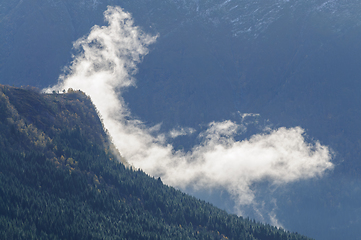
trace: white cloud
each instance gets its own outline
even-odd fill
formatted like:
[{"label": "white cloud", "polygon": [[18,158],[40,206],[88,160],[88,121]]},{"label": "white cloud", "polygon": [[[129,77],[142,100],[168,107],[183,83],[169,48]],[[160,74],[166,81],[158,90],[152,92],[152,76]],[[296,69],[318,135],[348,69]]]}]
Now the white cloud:
[{"label": "white cloud", "polygon": [[[225,188],[233,195],[240,205],[247,204],[251,204],[254,199],[254,194],[250,187],[253,183],[266,180],[274,184],[284,184],[299,180],[320,176],[327,169],[332,169],[333,165],[330,161],[331,157],[329,149],[317,142],[313,145],[306,143],[303,134],[304,130],[299,127],[287,129],[283,127],[266,134],[260,134],[252,136],[249,140],[237,141],[233,139],[237,132],[238,125],[230,121],[226,121],[219,123],[211,123],[209,129],[203,133],[204,140],[201,145],[194,147],[193,151],[184,156],[177,159],[171,159],[163,160],[164,169],[159,173],[159,165],[156,173],[162,175],[165,182],[172,185],[184,187],[191,186],[210,189],[220,187]],[[147,170],[152,173],[152,168]],[[172,169],[168,169],[170,164]]]},{"label": "white cloud", "polygon": [[[172,145],[166,143],[165,135],[154,136],[157,128],[148,129],[139,121],[133,120],[121,97],[121,93],[124,88],[134,85],[134,80],[132,76],[136,71],[136,64],[148,53],[147,46],[155,41],[156,37],[145,34],[138,28],[134,26],[130,14],[125,12],[120,7],[109,7],[104,16],[110,25],[105,27],[94,26],[88,36],[82,38],[75,42],[74,47],[82,50],[81,54],[75,56],[67,74],[60,77],[59,84],[46,91],[68,89],[66,88],[80,89],[90,95],[101,115],[105,126],[108,130],[115,145],[128,162],[137,168],[141,168],[147,173],[154,176],[161,176],[164,183],[181,188],[192,187],[196,189],[203,189],[224,188],[232,195],[238,207],[251,204],[255,198],[254,190],[250,189],[252,184],[265,180],[274,185],[280,185],[304,179],[320,176],[326,171],[333,168],[330,150],[318,142],[311,144],[306,142],[304,138],[304,131],[301,127],[275,129],[263,134],[254,135],[249,140],[237,141],[233,138],[245,127],[231,121],[215,122],[210,123],[208,129],[199,135],[203,141],[200,145],[196,146],[189,152],[175,151]],[[192,134],[195,130],[184,128],[169,132],[171,137],[187,134]],[[242,116],[243,118],[259,116],[256,114]]]},{"label": "white cloud", "polygon": [[180,136],[185,136],[193,134],[196,130],[192,128],[174,128],[176,129],[173,129],[169,132],[169,136],[172,138],[176,138]]}]

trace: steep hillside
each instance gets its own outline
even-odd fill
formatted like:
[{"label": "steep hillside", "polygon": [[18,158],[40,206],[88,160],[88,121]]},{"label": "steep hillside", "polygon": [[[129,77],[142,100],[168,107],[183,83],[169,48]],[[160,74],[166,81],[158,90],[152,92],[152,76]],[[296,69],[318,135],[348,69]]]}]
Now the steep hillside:
[{"label": "steep hillside", "polygon": [[119,161],[115,150],[111,151],[111,144],[108,140],[95,110],[89,98],[82,93],[70,90],[65,94],[40,94],[34,89],[28,90],[0,85],[0,239],[7,239],[268,239],[309,239],[298,234],[292,234],[283,230],[229,214],[210,205],[162,184],[161,179],[154,179],[142,172],[127,168]]}]

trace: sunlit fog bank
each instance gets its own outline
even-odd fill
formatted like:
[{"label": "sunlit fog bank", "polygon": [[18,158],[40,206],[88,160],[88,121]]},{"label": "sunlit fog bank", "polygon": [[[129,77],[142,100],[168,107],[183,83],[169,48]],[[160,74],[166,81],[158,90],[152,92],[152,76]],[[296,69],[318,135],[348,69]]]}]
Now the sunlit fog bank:
[{"label": "sunlit fog bank", "polygon": [[76,55],[64,75],[60,76],[58,84],[46,90],[46,92],[59,91],[70,88],[82,90],[89,95],[101,115],[105,127],[111,136],[114,144],[125,159],[133,166],[141,169],[152,176],[161,177],[164,183],[179,188],[207,189],[220,188],[226,189],[233,198],[238,209],[245,205],[252,205],[255,200],[255,190],[250,188],[252,184],[262,181],[267,181],[272,185],[277,186],[300,180],[321,176],[328,170],[333,169],[331,149],[317,142],[311,143],[305,142],[304,131],[301,127],[272,129],[253,136],[247,140],[236,141],[235,136],[245,127],[232,121],[212,122],[204,132],[198,133],[201,143],[188,152],[180,150],[176,151],[172,145],[168,143],[168,139],[187,134],[195,134],[195,129],[181,128],[172,131],[168,134],[157,134],[156,129],[147,129],[140,121],[132,119],[130,111],[126,106],[121,95],[125,88],[135,85],[134,75],[136,71],[136,66],[148,52],[147,46],[155,42],[157,37],[146,34],[134,25],[130,14],[117,7],[109,7],[104,14],[109,26],[94,26],[89,35],[77,40],[74,44],[74,48],[78,49],[80,53]]}]

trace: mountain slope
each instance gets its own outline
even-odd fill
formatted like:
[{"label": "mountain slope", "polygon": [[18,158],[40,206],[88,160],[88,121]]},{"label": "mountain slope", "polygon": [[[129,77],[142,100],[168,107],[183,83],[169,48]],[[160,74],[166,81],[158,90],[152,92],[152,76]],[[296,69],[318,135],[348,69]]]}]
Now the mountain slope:
[{"label": "mountain slope", "polygon": [[65,94],[41,94],[36,91],[4,86],[0,86],[0,216],[0,238],[5,239],[276,239],[309,239],[298,234],[291,234],[280,229],[231,215],[212,206],[162,184],[161,180],[149,177],[145,173],[127,168],[119,162],[103,130],[102,125],[89,98],[82,93],[70,90]]}]

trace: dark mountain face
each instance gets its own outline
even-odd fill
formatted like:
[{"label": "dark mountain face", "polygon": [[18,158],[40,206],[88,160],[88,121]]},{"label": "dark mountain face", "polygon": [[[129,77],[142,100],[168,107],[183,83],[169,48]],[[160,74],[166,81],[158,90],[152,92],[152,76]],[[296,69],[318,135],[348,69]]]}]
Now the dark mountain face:
[{"label": "dark mountain face", "polygon": [[[228,13],[236,14],[235,8],[227,12],[223,9],[235,7],[236,3],[230,1],[221,8],[226,16],[222,18],[219,9],[212,11],[213,20],[207,19],[200,14],[196,23],[186,23],[176,32],[159,39],[158,43],[141,65],[137,76],[138,86],[124,95],[133,113],[152,124],[162,122],[165,129],[178,125],[198,128],[200,124],[215,120],[232,119],[237,118],[231,113],[260,113],[262,121],[275,127],[284,126],[300,126],[305,128],[310,138],[318,139],[324,144],[330,145],[336,154],[334,159],[336,167],[333,173],[318,182],[297,184],[288,189],[280,190],[276,206],[266,206],[267,211],[275,210],[287,227],[303,229],[318,239],[341,239],[343,233],[348,232],[350,238],[357,237],[357,225],[359,221],[354,209],[359,209],[356,199],[360,199],[360,193],[357,186],[359,182],[360,161],[358,137],[360,129],[358,124],[360,101],[359,97],[360,61],[361,51],[358,41],[360,37],[360,25],[356,10],[361,8],[355,1],[344,2],[306,1],[279,1],[279,7],[272,9],[266,4],[255,1],[247,7],[253,14],[244,14],[245,6],[239,14],[232,17]],[[226,208],[226,199],[219,198],[218,192],[210,197],[206,194],[192,193],[216,201]],[[301,213],[302,217],[292,218],[297,213]],[[318,215],[318,220],[308,221]],[[348,219],[346,224],[339,219]],[[184,145],[184,141],[176,144]]]},{"label": "dark mountain face", "polygon": [[41,94],[35,89],[28,90],[0,85],[0,239],[7,239],[181,239],[246,239],[253,240],[310,239],[299,234],[287,232],[281,229],[232,215],[213,206],[163,184],[161,178],[155,179],[138,170],[127,168],[121,162],[109,141],[94,107],[89,98],[83,92],[70,90],[63,94]]},{"label": "dark mountain face", "polygon": [[[94,24],[103,25],[103,15],[106,5],[118,5],[132,13],[136,25],[153,34],[159,33],[159,37],[142,63],[136,76],[138,88],[130,88],[123,96],[134,115],[151,126],[162,121],[162,130],[166,131],[179,125],[199,129],[201,125],[226,119],[242,121],[238,113],[260,113],[258,123],[240,138],[245,138],[260,131],[265,125],[290,127],[299,126],[305,128],[310,139],[317,139],[335,150],[335,168],[333,173],[318,180],[296,184],[277,191],[277,205],[265,206],[264,212],[275,211],[279,220],[286,228],[306,233],[319,239],[341,239],[347,231],[348,238],[358,239],[360,199],[359,183],[360,161],[359,127],[358,120],[361,116],[359,90],[361,50],[359,44],[361,33],[359,14],[361,5],[358,1],[328,1],[324,0],[296,1],[254,1],[250,0],[236,1],[92,1],[38,1],[34,0],[14,1],[1,0],[0,8],[0,82],[13,85],[31,85],[46,87],[55,83],[63,67],[70,61],[72,42],[87,33]],[[175,145],[190,148],[197,139],[183,137],[173,141]],[[206,194],[202,196],[218,202],[221,207],[227,208],[217,194],[210,196]],[[259,195],[260,202],[268,197]],[[269,186],[263,186],[266,193]]]}]

